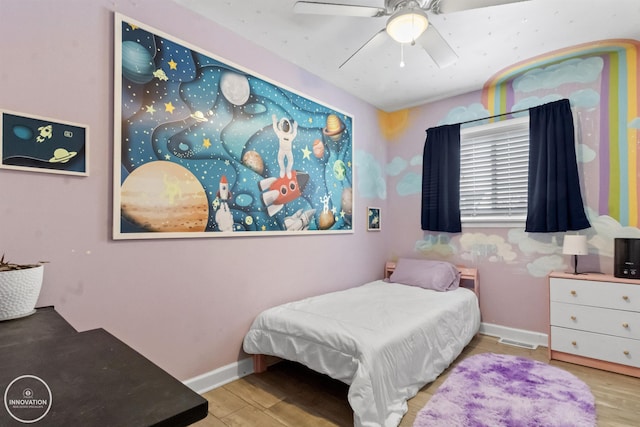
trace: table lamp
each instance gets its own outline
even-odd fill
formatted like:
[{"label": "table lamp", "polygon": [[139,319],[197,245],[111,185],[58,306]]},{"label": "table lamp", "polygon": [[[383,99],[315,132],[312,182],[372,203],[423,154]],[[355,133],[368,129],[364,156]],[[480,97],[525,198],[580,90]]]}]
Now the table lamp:
[{"label": "table lamp", "polygon": [[580,274],[577,271],[578,259],[578,255],[588,255],[587,245],[587,241],[586,236],[582,235],[565,235],[564,237],[563,248],[562,253],[566,255],[574,255],[574,275]]}]

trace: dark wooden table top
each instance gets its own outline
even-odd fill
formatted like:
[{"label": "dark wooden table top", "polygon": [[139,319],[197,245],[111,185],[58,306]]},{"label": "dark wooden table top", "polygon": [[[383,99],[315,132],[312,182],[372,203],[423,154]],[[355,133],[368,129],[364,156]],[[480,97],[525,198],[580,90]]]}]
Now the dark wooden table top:
[{"label": "dark wooden table top", "polygon": [[22,318],[0,322],[0,355],[4,347],[17,344],[24,344],[42,339],[55,338],[77,334],[77,332],[60,314],[55,311],[54,307],[50,307],[38,308],[35,314]]},{"label": "dark wooden table top", "polygon": [[[11,381],[23,375],[33,375],[43,380],[49,387],[51,394],[51,407],[44,417],[33,425],[44,426],[186,426],[206,417],[208,409],[208,401],[102,328],[78,333],[52,308],[47,307],[28,317],[0,323],[0,392],[4,395]],[[3,404],[0,408],[0,426],[24,426],[25,424],[13,419]]]}]

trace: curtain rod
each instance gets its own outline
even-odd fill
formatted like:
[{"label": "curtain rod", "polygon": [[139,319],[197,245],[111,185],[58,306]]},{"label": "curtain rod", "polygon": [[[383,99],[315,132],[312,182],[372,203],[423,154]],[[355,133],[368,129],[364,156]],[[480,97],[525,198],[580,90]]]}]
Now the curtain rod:
[{"label": "curtain rod", "polygon": [[529,108],[525,108],[527,109],[522,109],[509,112],[495,115],[482,118],[474,119],[458,123],[461,125],[478,121],[495,118],[513,114],[521,112],[529,111]]}]

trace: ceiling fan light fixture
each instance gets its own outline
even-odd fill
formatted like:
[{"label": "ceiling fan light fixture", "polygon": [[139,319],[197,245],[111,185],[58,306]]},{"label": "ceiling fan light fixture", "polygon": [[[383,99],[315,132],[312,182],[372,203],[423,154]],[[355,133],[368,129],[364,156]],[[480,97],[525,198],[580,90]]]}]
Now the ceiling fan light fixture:
[{"label": "ceiling fan light fixture", "polygon": [[391,16],[387,22],[386,29],[387,32],[391,38],[400,43],[412,43],[428,28],[428,21],[426,13],[422,9],[416,8],[406,8],[398,11]]}]

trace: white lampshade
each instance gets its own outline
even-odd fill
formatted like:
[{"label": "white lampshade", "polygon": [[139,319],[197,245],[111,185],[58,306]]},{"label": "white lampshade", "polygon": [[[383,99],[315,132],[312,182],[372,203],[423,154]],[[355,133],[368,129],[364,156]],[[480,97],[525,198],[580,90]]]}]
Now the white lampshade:
[{"label": "white lampshade", "polygon": [[428,21],[426,13],[422,10],[418,8],[405,8],[407,9],[402,9],[392,15],[387,22],[386,29],[387,32],[391,38],[400,43],[409,43],[414,41],[428,28]]},{"label": "white lampshade", "polygon": [[568,255],[588,255],[587,240],[586,236],[582,235],[565,235],[564,237],[563,248],[562,253]]}]

